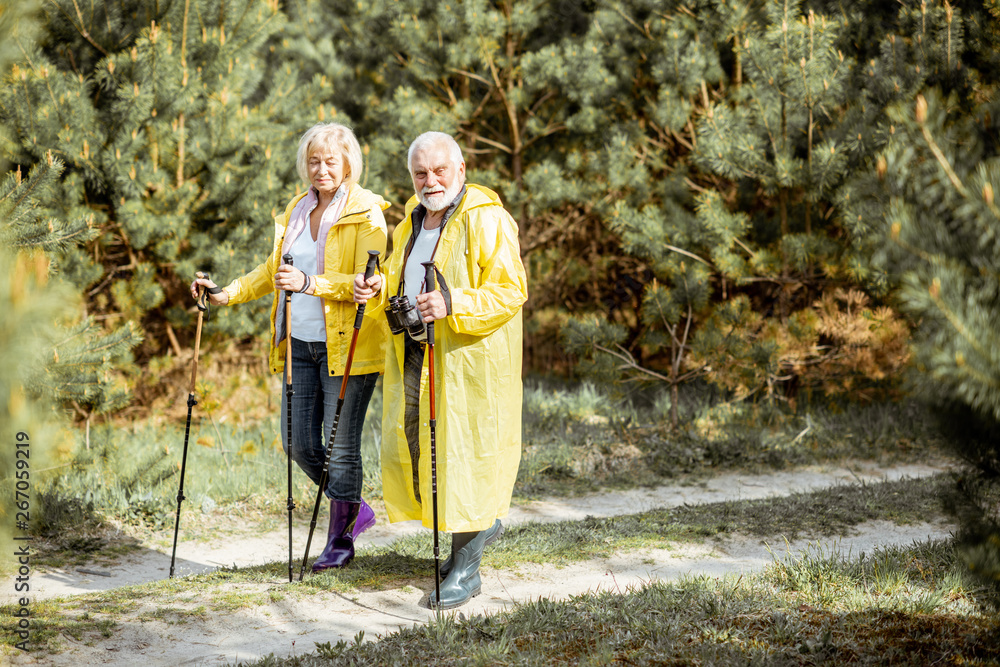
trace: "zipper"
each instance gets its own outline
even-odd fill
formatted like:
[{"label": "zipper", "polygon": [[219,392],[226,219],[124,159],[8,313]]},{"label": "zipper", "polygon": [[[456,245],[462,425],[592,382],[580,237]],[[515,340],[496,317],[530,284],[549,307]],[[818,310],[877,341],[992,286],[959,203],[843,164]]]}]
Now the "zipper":
[{"label": "zipper", "polygon": [[[334,232],[334,228],[340,226],[347,218],[364,215],[365,219],[371,219],[370,207],[346,212],[342,212],[341,216],[333,223],[327,231],[326,238],[326,243],[323,248],[317,247],[317,253],[323,253],[323,259],[324,271],[326,268],[326,246],[329,242],[329,235]],[[327,299],[323,298],[324,306],[323,310],[324,318],[324,326],[327,336],[328,366],[330,365],[330,352],[332,348],[330,337],[330,328],[328,322],[327,309],[325,303]],[[335,333],[340,337],[336,364],[332,367],[336,370],[340,370],[342,375],[344,369],[340,368],[342,355],[340,354],[344,335],[344,331],[339,331]],[[350,197],[350,188],[344,196]],[[346,208],[349,201],[344,203]]]}]

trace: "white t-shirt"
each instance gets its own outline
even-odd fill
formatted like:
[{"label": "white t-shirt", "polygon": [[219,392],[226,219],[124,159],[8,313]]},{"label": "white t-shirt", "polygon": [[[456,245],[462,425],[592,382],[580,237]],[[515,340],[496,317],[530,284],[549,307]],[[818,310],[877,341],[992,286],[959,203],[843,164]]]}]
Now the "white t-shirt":
[{"label": "white t-shirt", "polygon": [[423,229],[415,239],[406,263],[404,274],[404,295],[412,305],[416,305],[415,297],[424,291],[424,283],[426,272],[422,262],[430,261],[433,257],[436,246],[441,233],[441,226],[433,229]]},{"label": "white t-shirt", "polygon": [[[302,293],[291,293],[291,321],[292,337],[305,342],[326,342],[326,330],[323,303],[322,298]],[[316,275],[318,271],[317,254],[317,241],[313,240],[310,230],[307,225],[293,242],[289,250],[293,258],[293,266],[307,275]]]}]

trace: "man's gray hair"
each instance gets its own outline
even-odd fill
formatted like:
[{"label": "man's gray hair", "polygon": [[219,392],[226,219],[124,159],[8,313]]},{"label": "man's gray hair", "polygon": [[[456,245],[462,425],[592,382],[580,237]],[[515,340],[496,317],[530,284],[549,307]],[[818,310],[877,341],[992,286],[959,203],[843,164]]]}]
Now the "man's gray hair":
[{"label": "man's gray hair", "polygon": [[465,161],[460,147],[453,137],[447,133],[434,131],[429,131],[418,136],[409,146],[407,157],[407,162],[408,170],[412,177],[412,158],[415,152],[432,145],[443,143],[447,145],[449,156],[456,168]]}]

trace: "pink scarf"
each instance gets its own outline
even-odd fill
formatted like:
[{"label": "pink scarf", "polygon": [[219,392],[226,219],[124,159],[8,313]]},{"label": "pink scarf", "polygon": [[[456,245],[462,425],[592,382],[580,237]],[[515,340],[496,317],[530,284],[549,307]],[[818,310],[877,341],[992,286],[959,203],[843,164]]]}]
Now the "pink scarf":
[{"label": "pink scarf", "polygon": [[[321,223],[317,237],[317,265],[319,273],[323,273],[325,269],[325,248],[328,235],[331,228],[340,219],[347,202],[349,189],[345,183],[340,186],[335,194],[334,199],[323,213]],[[318,203],[318,197],[315,188],[311,187],[307,193],[296,206],[291,215],[282,245],[281,256],[287,253],[296,239],[308,226],[311,212],[315,209]]]}]

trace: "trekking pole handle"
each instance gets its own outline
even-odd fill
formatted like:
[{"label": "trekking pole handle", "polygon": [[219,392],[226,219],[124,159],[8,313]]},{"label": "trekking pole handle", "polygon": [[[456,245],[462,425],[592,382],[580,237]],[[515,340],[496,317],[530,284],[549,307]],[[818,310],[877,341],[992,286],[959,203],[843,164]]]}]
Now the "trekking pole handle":
[{"label": "trekking pole handle", "polygon": [[[368,250],[368,258],[365,269],[364,276],[365,281],[371,278],[374,274],[379,255],[378,250]],[[360,330],[362,323],[366,304],[358,304],[354,326],[355,330]]]},{"label": "trekking pole handle", "polygon": [[374,275],[379,255],[379,251],[375,250],[367,250],[369,256],[366,265],[364,276],[366,281]]},{"label": "trekking pole handle", "polygon": [[[293,256],[289,253],[285,253],[282,258],[283,263],[290,266],[293,266]],[[290,298],[293,290],[285,290],[286,296]]]},{"label": "trekking pole handle", "polygon": [[[204,312],[208,310],[208,306],[206,302],[207,292],[207,288],[203,285],[198,285],[198,297],[196,302],[199,310]],[[199,271],[195,273],[197,279],[209,279],[209,273]]]},{"label": "trekking pole handle", "polygon": [[[291,353],[291,335],[290,337],[291,321],[290,311],[291,309],[291,298],[292,292],[286,289],[284,301],[285,307],[285,313],[284,313],[286,329],[285,336],[287,337],[286,360],[285,374],[286,382],[286,394],[290,397],[292,393],[291,370],[291,365],[290,361]],[[286,253],[282,258],[283,263],[289,265],[293,265],[293,258],[290,253]],[[291,418],[289,411],[289,421]]]},{"label": "trekking pole handle", "polygon": [[[435,265],[433,261],[421,262],[425,269],[425,293],[433,292],[436,288]],[[428,344],[433,345],[434,341],[434,322],[426,322],[427,340]]]}]

